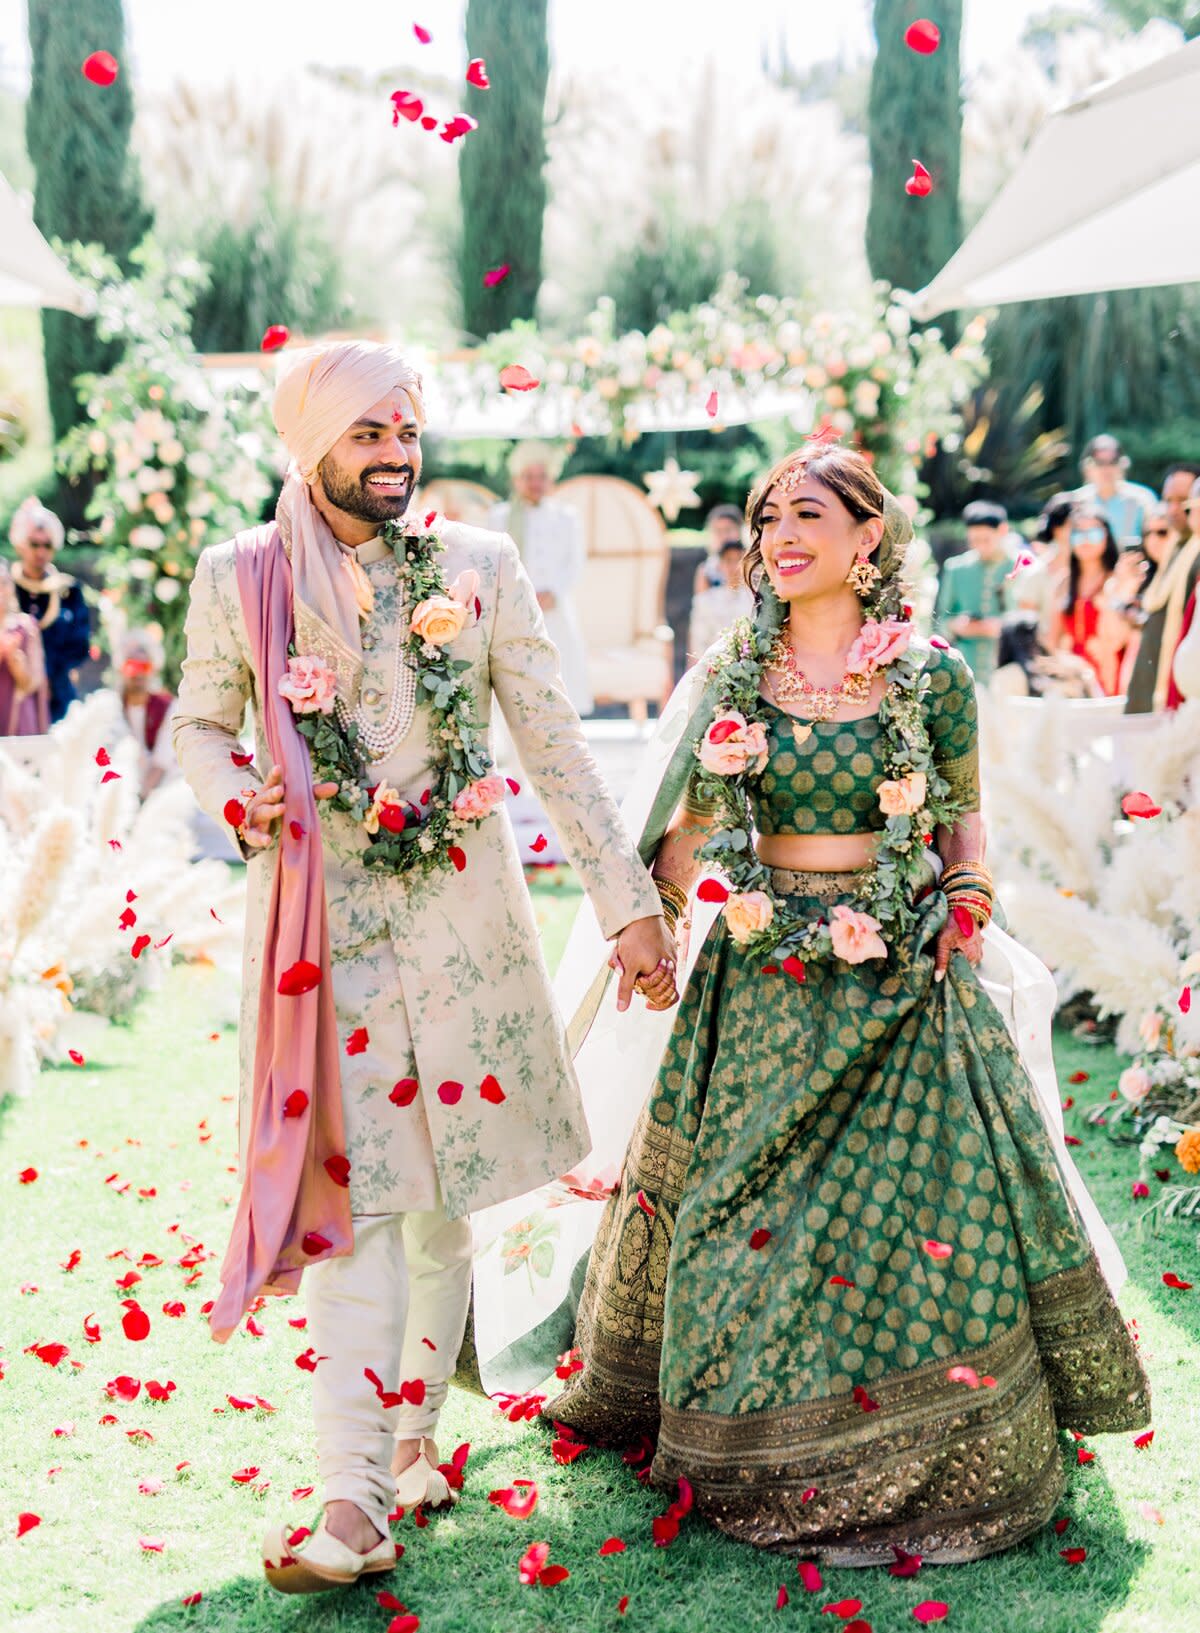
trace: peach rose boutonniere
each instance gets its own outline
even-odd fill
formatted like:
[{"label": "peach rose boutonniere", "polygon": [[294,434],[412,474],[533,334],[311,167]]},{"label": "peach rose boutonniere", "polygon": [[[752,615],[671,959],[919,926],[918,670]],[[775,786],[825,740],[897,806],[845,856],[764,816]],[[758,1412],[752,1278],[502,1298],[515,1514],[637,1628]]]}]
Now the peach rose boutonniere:
[{"label": "peach rose boutonniere", "polygon": [[336,695],[336,674],[316,657],[299,655],[288,658],[288,673],[281,678],[278,684],[279,693],[289,702],[295,714],[332,713]]},{"label": "peach rose boutonniere", "polygon": [[911,815],[921,810],[925,803],[927,792],[927,775],[923,772],[915,772],[897,779],[887,780],[880,784],[877,792],[880,809],[886,816]]},{"label": "peach rose boutonniere", "polygon": [[428,596],[415,607],[411,616],[411,634],[430,646],[441,647],[449,644],[461,634],[471,620],[471,615],[463,603],[449,594]]},{"label": "peach rose boutonniere", "polygon": [[759,722],[751,724],[739,711],[729,711],[719,716],[710,726],[699,744],[698,757],[702,768],[714,776],[737,776],[751,767],[757,774],[766,768],[768,749],[765,727]]},{"label": "peach rose boutonniere", "polygon": [[768,895],[761,891],[751,891],[728,896],[723,909],[723,916],[731,937],[739,944],[746,944],[769,927],[774,916],[773,903]]},{"label": "peach rose boutonniere", "polygon": [[881,923],[868,913],[857,911],[844,904],[838,904],[831,911],[830,935],[835,956],[850,964],[857,964],[874,958],[887,958],[887,946],[879,934]]},{"label": "peach rose boutonniere", "polygon": [[462,790],[453,801],[453,813],[463,821],[478,821],[488,816],[504,802],[506,791],[503,779],[493,774],[477,780]]}]

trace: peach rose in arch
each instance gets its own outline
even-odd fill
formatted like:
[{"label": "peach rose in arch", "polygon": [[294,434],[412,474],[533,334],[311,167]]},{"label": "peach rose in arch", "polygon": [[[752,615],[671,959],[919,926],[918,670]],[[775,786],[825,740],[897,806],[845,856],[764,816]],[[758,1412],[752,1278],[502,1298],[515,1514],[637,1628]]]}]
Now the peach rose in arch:
[{"label": "peach rose in arch", "polygon": [[831,939],[835,956],[850,964],[857,964],[868,960],[887,957],[887,945],[879,934],[881,923],[869,914],[855,910],[844,904],[839,904],[832,909],[830,928]]},{"label": "peach rose in arch", "polygon": [[767,743],[765,727],[759,722],[750,724],[739,711],[730,711],[713,721],[700,743],[698,755],[701,766],[712,775],[733,776],[743,773],[752,762],[755,773],[764,770],[767,762]]},{"label": "peach rose in arch", "polygon": [[774,916],[774,909],[770,898],[765,892],[752,891],[729,896],[723,907],[723,916],[731,937],[739,944],[745,944],[768,928]]},{"label": "peach rose in arch", "polygon": [[887,816],[916,814],[924,806],[927,792],[927,778],[925,772],[914,772],[898,779],[883,781],[877,790],[880,809]]},{"label": "peach rose in arch", "polygon": [[458,794],[453,803],[453,810],[456,816],[465,821],[479,820],[491,814],[505,799],[505,783],[499,775],[491,774],[470,784]]}]

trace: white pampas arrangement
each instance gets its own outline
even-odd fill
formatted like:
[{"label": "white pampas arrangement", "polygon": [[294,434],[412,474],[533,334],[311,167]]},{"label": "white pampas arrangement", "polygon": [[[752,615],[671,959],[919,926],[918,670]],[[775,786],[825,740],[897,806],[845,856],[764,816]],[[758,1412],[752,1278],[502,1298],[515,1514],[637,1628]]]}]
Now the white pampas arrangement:
[{"label": "white pampas arrangement", "polygon": [[[99,692],[76,704],[46,738],[0,745],[0,1094],[28,1087],[39,1060],[61,1058],[65,1048],[59,1030],[72,1005],[117,1020],[127,1018],[140,996],[160,982],[168,965],[179,960],[201,963],[215,972],[203,1022],[209,1027],[236,1019],[245,884],[242,874],[215,860],[193,861],[192,796],[183,781],[166,782],[143,803],[138,800],[139,752],[125,726],[119,700],[113,693]],[[151,938],[134,959],[132,950],[138,935]],[[96,763],[102,749],[109,764]]]}]

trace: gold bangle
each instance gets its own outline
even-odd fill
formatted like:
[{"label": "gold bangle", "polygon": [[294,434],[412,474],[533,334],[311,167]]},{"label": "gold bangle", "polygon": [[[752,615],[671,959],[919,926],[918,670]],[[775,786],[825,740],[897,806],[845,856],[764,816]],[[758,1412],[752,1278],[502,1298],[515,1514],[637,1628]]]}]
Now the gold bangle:
[{"label": "gold bangle", "polygon": [[945,882],[962,875],[969,875],[990,886],[993,884],[993,874],[981,860],[962,862],[943,867],[940,879]]},{"label": "gold bangle", "polygon": [[666,876],[654,876],[654,883],[663,904],[671,903],[676,909],[677,916],[685,912],[688,904],[688,894],[679,882]]}]

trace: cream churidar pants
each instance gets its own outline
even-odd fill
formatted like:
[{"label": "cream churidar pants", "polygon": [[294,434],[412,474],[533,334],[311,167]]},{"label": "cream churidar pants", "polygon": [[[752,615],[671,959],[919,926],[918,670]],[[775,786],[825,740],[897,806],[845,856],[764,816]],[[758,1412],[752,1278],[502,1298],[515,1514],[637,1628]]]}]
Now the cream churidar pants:
[{"label": "cream churidar pants", "polygon": [[[433,1436],[464,1336],[471,1286],[472,1236],[469,1218],[447,1219],[440,1198],[430,1212],[354,1216],[354,1254],[322,1261],[304,1273],[309,1340],[322,1359],[313,1375],[313,1402],[319,1472],[326,1502],[341,1499],[355,1503],[385,1536],[396,1493],[391,1467],[395,1440]],[[399,1391],[403,1382],[421,1379],[426,1386],[423,1404],[385,1408],[363,1371],[368,1367],[379,1377],[385,1390]]]}]

